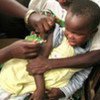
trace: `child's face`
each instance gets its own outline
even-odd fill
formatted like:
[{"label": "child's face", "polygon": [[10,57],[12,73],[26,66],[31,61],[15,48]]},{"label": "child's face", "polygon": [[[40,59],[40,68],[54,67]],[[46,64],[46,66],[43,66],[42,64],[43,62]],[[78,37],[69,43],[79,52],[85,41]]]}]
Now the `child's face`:
[{"label": "child's face", "polygon": [[89,23],[88,19],[83,16],[75,15],[73,17],[72,13],[68,13],[66,17],[66,23],[65,36],[67,37],[68,41],[68,43],[72,46],[81,46],[85,44],[92,36],[91,37],[91,33],[88,28]]}]

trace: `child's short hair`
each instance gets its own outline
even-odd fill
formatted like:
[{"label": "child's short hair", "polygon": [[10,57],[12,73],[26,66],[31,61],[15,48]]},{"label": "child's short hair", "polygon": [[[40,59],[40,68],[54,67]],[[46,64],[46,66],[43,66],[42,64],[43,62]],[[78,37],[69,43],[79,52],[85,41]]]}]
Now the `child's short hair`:
[{"label": "child's short hair", "polygon": [[89,0],[73,0],[73,2],[70,6],[69,8],[70,10],[73,14],[74,15],[79,15],[84,16],[89,19],[90,23],[88,27],[89,27],[90,31],[91,29],[95,29],[98,25],[100,22],[100,7],[95,3]]}]

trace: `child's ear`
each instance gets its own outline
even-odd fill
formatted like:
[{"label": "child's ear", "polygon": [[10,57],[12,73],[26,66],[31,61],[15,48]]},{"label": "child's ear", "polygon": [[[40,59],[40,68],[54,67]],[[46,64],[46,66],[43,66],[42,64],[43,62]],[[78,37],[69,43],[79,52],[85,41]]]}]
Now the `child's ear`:
[{"label": "child's ear", "polygon": [[98,28],[94,28],[96,29],[92,30],[92,37],[95,35],[98,30]]},{"label": "child's ear", "polygon": [[96,33],[98,30],[98,28],[96,28],[90,31],[92,32],[89,34],[89,38],[93,38]]},{"label": "child's ear", "polygon": [[95,28],[92,32],[94,35],[98,30],[98,28]]}]

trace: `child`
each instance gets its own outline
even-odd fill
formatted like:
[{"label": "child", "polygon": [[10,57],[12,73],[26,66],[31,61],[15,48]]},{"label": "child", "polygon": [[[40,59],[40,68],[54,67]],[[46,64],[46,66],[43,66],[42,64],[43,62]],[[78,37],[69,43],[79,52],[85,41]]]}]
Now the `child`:
[{"label": "child", "polygon": [[[82,3],[84,7],[80,7],[79,11],[83,10],[84,11],[84,12],[79,13],[77,9],[74,8],[77,8],[76,3],[73,3],[73,4],[70,8],[66,17],[66,22],[67,28],[66,26],[65,34],[63,38],[63,40],[59,46],[53,50],[54,53],[55,51],[55,55],[57,55],[56,50],[58,47],[58,51],[60,47],[61,48],[60,50],[65,57],[66,55],[66,49],[70,49],[72,51],[72,55],[74,54],[73,51],[74,51],[73,48],[70,47],[70,45],[75,47],[78,46],[84,47],[84,46],[89,39],[93,36],[97,29],[97,25],[99,24],[100,19],[97,19],[100,17],[99,13],[96,13],[100,10],[97,5],[94,4],[89,1],[87,2],[84,0],[84,2],[80,0],[78,0],[82,2],[78,2],[80,6]],[[33,85],[33,77],[29,76],[26,76],[29,74],[25,71],[25,66],[23,67],[22,67],[24,63],[26,65],[27,63],[27,61],[26,60],[22,60],[22,61],[20,64],[20,60],[22,59],[17,59],[15,60],[13,59],[5,63],[4,67],[1,72],[0,79],[0,85],[6,92],[7,90],[9,95],[10,95],[15,93],[16,91],[22,94],[28,93],[33,91],[29,91],[29,87],[30,85],[30,89],[34,90],[33,89],[31,86]],[[67,77],[67,79],[63,79],[60,81],[61,85],[61,88],[64,84],[65,85],[63,82],[70,79],[70,77],[77,71],[74,69],[63,69],[63,71],[67,70],[67,73],[65,75]],[[86,7],[89,9],[86,9],[86,10],[90,10],[88,12],[89,13],[88,16],[86,16],[84,15],[88,13],[84,10],[85,10]],[[52,74],[55,70],[53,72],[51,71],[50,79],[54,79],[56,77],[51,76]],[[58,80],[58,83],[56,85],[60,82],[59,81],[60,77],[58,76],[57,80],[56,78],[56,83]],[[45,73],[45,79],[47,83],[47,79],[46,74],[49,73],[48,71],[47,73]],[[64,49],[67,45],[67,48],[62,51],[62,46],[64,46]],[[59,69],[59,73],[60,72],[58,75],[61,75],[65,73],[60,74],[61,72],[61,69]],[[8,73],[9,74],[12,74],[13,77],[9,77]],[[91,17],[91,14],[93,13],[95,12],[94,16]],[[19,90],[16,89],[16,83],[18,86]],[[90,6],[87,6],[86,3],[90,5],[92,5],[92,7]],[[15,80],[14,80],[13,79],[14,75],[16,78]],[[31,81],[29,82],[26,80],[31,79]],[[22,63],[22,66],[18,67],[18,66]],[[34,61],[40,58],[37,58],[32,61]],[[53,83],[53,87],[58,87],[54,85]],[[15,64],[15,62],[17,66],[12,65],[14,64]],[[7,80],[5,82],[5,84],[3,80]],[[12,70],[12,68],[14,72],[15,71],[13,74]],[[97,23],[94,25],[95,21]],[[67,39],[65,37],[67,34]],[[24,75],[22,75],[22,71],[24,74]],[[46,82],[46,86],[47,88],[47,84]],[[48,82],[48,86],[50,85]],[[19,72],[15,72],[18,71],[19,69]],[[95,8],[92,8],[93,6]],[[59,56],[61,55],[59,54],[58,54]],[[10,80],[11,78],[12,80],[12,81]],[[94,19],[91,18],[93,17]],[[52,52],[51,55],[53,54]],[[67,83],[69,82],[64,82]],[[52,87],[51,85],[50,88]],[[91,10],[92,12],[90,12]],[[91,29],[91,33],[90,31]],[[88,35],[87,33],[88,31]],[[68,41],[66,40],[68,39]],[[70,53],[69,51],[68,53]],[[13,60],[13,64],[12,63]],[[25,73],[27,73],[26,75]],[[58,74],[54,74],[56,75]],[[17,79],[17,81],[15,81],[16,80]],[[61,84],[63,83],[63,85]],[[76,20],[73,20],[74,19]],[[72,32],[74,33],[71,33]],[[75,37],[72,37],[73,36]],[[15,67],[17,68],[14,68]]]},{"label": "child", "polygon": [[[71,32],[68,32],[68,31],[66,33],[69,33],[68,36],[71,41],[68,42],[72,44],[69,45],[76,46],[74,42],[78,42],[73,39],[73,38],[76,38],[77,39],[78,38],[78,35],[77,34],[75,35],[74,34],[70,34]],[[85,53],[85,51],[82,49],[78,47],[77,48],[75,47],[75,49],[77,53],[82,53],[82,52]],[[93,33],[96,33],[97,32],[97,28],[94,28],[89,30],[93,30]],[[87,34],[87,37],[89,37],[89,39],[92,39],[92,37],[94,34],[91,34],[91,37],[89,36],[88,35],[90,35],[90,34]],[[98,23],[96,22],[96,19],[95,22],[97,24],[93,25],[93,22],[91,28],[96,25],[98,25]],[[83,42],[83,45],[85,41],[83,42],[83,40],[82,41],[80,41],[81,39],[79,39],[78,41]],[[99,18],[99,10],[98,11],[97,14],[98,14],[98,18]],[[79,37],[81,37],[82,36],[82,34],[79,34]],[[85,35],[83,35],[83,37],[86,35],[86,34]],[[82,21],[79,21],[83,23]],[[81,44],[78,44],[78,46]],[[91,11],[93,11],[90,9]],[[77,30],[75,30],[77,32]],[[84,40],[86,40],[83,38]],[[83,14],[84,14],[84,11]],[[98,20],[99,23],[99,20]],[[85,5],[86,6],[86,4]],[[85,17],[87,17],[85,16]],[[79,32],[81,32],[79,31]],[[71,35],[73,35],[71,36]],[[89,48],[88,49],[89,50]],[[85,1],[86,2],[86,1]],[[84,3],[84,2],[83,3]],[[81,8],[81,7],[80,8]],[[85,9],[85,8],[84,8]],[[99,9],[99,8],[98,8]],[[92,12],[91,12],[92,13]],[[89,16],[88,16],[89,17]],[[87,18],[88,19],[88,18]],[[86,21],[85,22],[86,22]],[[90,23],[90,22],[89,22]],[[81,25],[81,24],[80,24]],[[69,26],[69,25],[68,25]],[[84,26],[85,27],[85,26]],[[97,27],[97,26],[96,26]],[[94,29],[94,30],[93,30]],[[88,31],[88,30],[87,30]],[[91,32],[92,33],[92,32]],[[73,40],[74,40],[74,41]],[[81,51],[81,52],[80,52]],[[33,65],[34,65],[34,64]]]}]

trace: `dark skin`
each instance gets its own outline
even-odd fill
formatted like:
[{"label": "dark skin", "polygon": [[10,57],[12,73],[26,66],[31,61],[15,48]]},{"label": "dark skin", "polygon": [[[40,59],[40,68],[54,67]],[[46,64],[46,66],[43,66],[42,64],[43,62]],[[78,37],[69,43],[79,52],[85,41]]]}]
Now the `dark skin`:
[{"label": "dark skin", "polygon": [[[28,65],[28,69],[27,70],[31,73],[36,74],[40,74],[52,69],[59,68],[81,68],[88,67],[98,62],[100,58],[100,57],[96,55],[100,54],[100,50],[94,50],[96,51],[87,52],[89,53],[81,54],[76,56],[60,59],[45,59],[45,58],[41,60],[42,59],[38,59],[38,61],[34,59],[35,64],[34,62],[32,65],[31,67],[31,64]],[[67,26],[65,32],[65,34],[67,37],[70,45],[75,46],[82,46],[91,38],[92,38],[95,33],[97,29],[95,29],[91,32],[93,32],[93,34],[90,33],[92,35],[86,34],[85,34],[87,30],[87,34],[89,32],[88,27],[87,27],[90,21],[89,22],[87,17],[87,21],[85,17],[82,18],[82,16],[73,16],[72,13],[68,13],[66,17]],[[98,59],[93,59],[91,58],[95,57]],[[35,67],[32,67],[33,65]],[[82,29],[83,26],[83,31]],[[82,42],[81,40],[82,38]]]},{"label": "dark skin", "polygon": [[48,100],[59,100],[59,98],[65,97],[64,93],[58,88],[53,88],[50,90],[46,90],[46,92]]},{"label": "dark skin", "polygon": [[[53,17],[49,17],[47,16],[41,15],[38,13],[33,13],[29,18],[29,25],[34,29],[39,31],[37,32],[44,33],[50,30],[51,28],[54,24],[54,18]],[[23,18],[24,19],[26,12],[27,14],[28,9],[16,1],[14,0],[1,0],[0,3],[0,10],[12,16],[17,16],[15,17]]]},{"label": "dark skin", "polygon": [[[90,65],[100,64],[99,60],[100,62],[100,57],[97,56],[100,54],[100,50],[94,50],[96,51],[87,52],[89,53],[82,54],[72,57],[65,58],[61,59],[48,59],[44,58],[40,59],[36,60],[38,59],[34,59],[35,63],[33,64],[29,64],[27,68],[27,71],[29,71],[31,75],[32,74],[39,74],[43,73],[52,69],[63,68],[86,68],[92,66]],[[34,68],[30,65],[35,65]],[[95,58],[97,59],[92,59]],[[77,57],[77,61],[76,59]]]},{"label": "dark skin", "polygon": [[40,44],[37,43],[35,44],[31,42],[23,40],[18,40],[20,41],[17,41],[8,46],[4,47],[5,48],[0,49],[0,63],[2,63],[12,58],[29,58],[36,57],[39,49],[40,48]]},{"label": "dark skin", "polygon": [[[100,53],[100,50],[93,50],[95,51],[90,51],[84,54],[81,54],[76,56],[60,59],[53,59],[41,58],[32,60],[36,63],[29,63],[27,69],[28,70],[30,74],[40,74],[52,69],[61,68],[86,68],[92,66],[96,64],[100,64],[100,55],[99,57]],[[68,37],[69,44],[73,46],[79,46],[83,47],[83,45],[86,44],[87,41],[92,38],[95,33],[96,33],[97,29],[94,29],[90,31],[89,27],[88,27],[90,22],[88,18],[86,20],[86,17],[82,16],[73,16],[73,14],[72,13],[68,13],[67,17],[66,15],[67,28],[66,26],[67,33],[65,30],[65,35],[69,36]],[[74,37],[70,37],[71,34]],[[57,89],[59,90],[55,89],[55,90],[59,91],[61,90]],[[82,38],[84,42],[84,43],[81,40]],[[49,90],[48,94],[48,96],[50,92]],[[58,94],[55,96],[58,97]],[[52,96],[54,93],[53,91]],[[97,59],[92,59],[95,58]],[[77,40],[78,38],[78,42]]]},{"label": "dark skin", "polygon": [[[37,43],[38,44],[33,44],[28,42],[22,41],[24,42],[18,42],[11,45],[5,48],[1,49],[0,50],[0,63],[2,63],[14,57],[21,58],[28,58],[33,56],[34,57],[38,54],[39,44]],[[29,20],[29,24],[32,28],[33,29],[34,29],[43,34],[44,33],[47,31],[49,31],[54,24],[54,20],[53,17],[41,15],[38,13],[34,13],[30,15]],[[0,3],[0,10],[10,15],[15,16],[21,18],[23,18],[23,20],[25,16],[28,10],[28,9],[19,3],[15,0],[1,0]],[[9,55],[10,54],[12,55]]]},{"label": "dark skin", "polygon": [[[0,63],[6,62],[5,61],[10,59],[14,57],[17,58],[25,58],[36,55],[37,53],[38,44],[33,44],[29,43],[29,44],[25,42],[26,43],[22,42],[18,41],[19,42],[16,42],[13,44],[0,50],[1,54],[0,52]],[[45,33],[45,31],[48,31],[53,25],[54,19],[46,16],[34,13],[29,17],[29,25],[36,30],[41,33]],[[16,1],[14,0],[1,0],[0,5],[0,10],[8,13],[8,14],[22,18],[24,18],[26,13],[27,13],[28,9],[23,6]],[[34,48],[32,51],[31,48]],[[19,9],[21,10],[18,10]]]},{"label": "dark skin", "polygon": [[[36,83],[36,89],[30,98],[30,100],[44,100],[45,98],[45,83],[43,74],[36,74],[35,76],[34,74],[34,78]],[[49,58],[48,57],[52,49],[52,35],[54,34],[50,33],[49,34],[45,43],[44,42],[42,47],[41,48],[41,52],[40,50],[39,55],[36,59],[43,58],[41,57],[45,58]],[[34,60],[30,60],[29,63],[32,63],[33,61]],[[45,37],[44,35],[43,37]]]},{"label": "dark skin", "polygon": [[[42,15],[38,13],[36,13],[32,14],[29,18],[29,25],[32,27],[38,32],[44,34],[42,33],[47,33],[54,25],[54,21],[55,19],[53,17],[49,16]],[[32,22],[33,21],[35,22]]]}]

